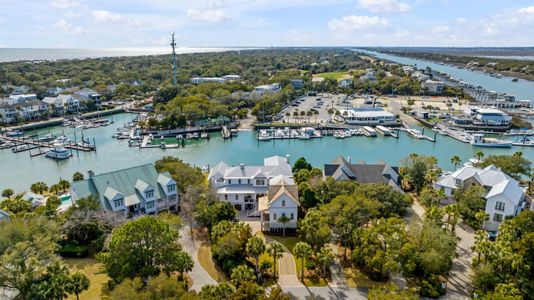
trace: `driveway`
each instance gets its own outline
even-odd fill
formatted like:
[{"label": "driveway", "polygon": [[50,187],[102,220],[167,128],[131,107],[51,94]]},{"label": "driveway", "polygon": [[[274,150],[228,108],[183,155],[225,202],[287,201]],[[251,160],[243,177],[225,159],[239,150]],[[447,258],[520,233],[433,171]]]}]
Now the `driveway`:
[{"label": "driveway", "polygon": [[356,288],[325,287],[281,287],[283,291],[290,294],[293,299],[330,299],[334,300],[345,299],[358,300],[362,299],[367,299],[367,292]]},{"label": "driveway", "polygon": [[[285,287],[298,288],[303,288],[304,286],[300,281],[297,276],[296,263],[292,255],[286,247],[282,245],[284,249],[284,253],[283,253],[281,258],[279,258],[277,263],[278,281],[278,285],[283,288]],[[273,240],[262,235],[265,239],[266,245],[270,244]]]},{"label": "driveway", "polygon": [[[461,300],[466,299],[471,299],[470,292],[472,289],[472,284],[471,280],[472,273],[471,264],[473,256],[472,248],[474,244],[474,233],[471,228],[462,224],[456,226],[455,232],[459,239],[457,246],[457,256],[453,261],[453,265],[451,269],[447,284],[447,294],[439,299]],[[425,211],[425,209],[415,199],[413,204],[407,215],[407,219],[418,218],[422,221]]]},{"label": "driveway", "polygon": [[180,230],[180,242],[184,251],[192,257],[194,264],[192,271],[187,274],[192,278],[193,282],[191,289],[196,291],[200,291],[203,286],[217,284],[217,283],[202,267],[198,261],[197,255],[198,253],[198,248],[200,244],[200,241],[193,241],[190,231],[187,225]]}]

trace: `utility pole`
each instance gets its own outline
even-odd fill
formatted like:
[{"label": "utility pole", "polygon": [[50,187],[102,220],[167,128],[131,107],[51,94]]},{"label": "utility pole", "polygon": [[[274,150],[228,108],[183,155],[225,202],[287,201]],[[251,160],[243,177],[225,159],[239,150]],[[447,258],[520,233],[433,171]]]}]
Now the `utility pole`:
[{"label": "utility pole", "polygon": [[171,44],[172,49],[173,59],[173,85],[176,85],[177,83],[177,74],[176,55],[175,49],[176,45],[175,38],[175,34],[173,31],[172,36]]}]

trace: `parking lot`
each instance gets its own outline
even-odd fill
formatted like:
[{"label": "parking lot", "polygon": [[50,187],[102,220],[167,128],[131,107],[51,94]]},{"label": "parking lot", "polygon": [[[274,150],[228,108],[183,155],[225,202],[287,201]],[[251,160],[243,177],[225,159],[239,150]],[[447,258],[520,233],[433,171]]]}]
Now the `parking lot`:
[{"label": "parking lot", "polygon": [[[325,93],[325,94],[320,93],[315,96],[308,96],[302,97],[299,101],[295,101],[278,114],[278,121],[284,121],[290,123],[300,122],[309,120],[306,114],[303,118],[300,112],[317,111],[319,114],[314,114],[310,117],[310,122],[313,123],[325,124],[329,121],[331,117],[327,110],[332,108],[335,110],[344,109],[348,106],[343,102],[347,95],[334,95]],[[295,119],[293,113],[298,110],[299,117]],[[289,112],[290,117],[286,116]]]}]

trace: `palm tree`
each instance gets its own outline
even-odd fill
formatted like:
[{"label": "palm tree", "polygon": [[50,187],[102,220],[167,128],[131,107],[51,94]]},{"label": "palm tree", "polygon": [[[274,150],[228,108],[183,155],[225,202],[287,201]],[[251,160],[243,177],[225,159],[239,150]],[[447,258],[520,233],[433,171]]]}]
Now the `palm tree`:
[{"label": "palm tree", "polygon": [[289,124],[291,113],[287,112],[286,112],[285,115],[287,117],[287,121]]},{"label": "palm tree", "polygon": [[68,285],[67,289],[69,293],[73,293],[76,295],[76,299],[79,300],[79,294],[84,291],[88,289],[90,285],[90,281],[83,273],[77,272],[71,276],[69,285]]},{"label": "palm tree", "polygon": [[307,111],[306,114],[308,118],[308,123],[310,123],[310,117],[313,116],[314,113],[310,110],[311,111]]},{"label": "palm tree", "polygon": [[301,280],[304,281],[305,261],[307,259],[311,256],[312,252],[312,248],[307,243],[303,242],[300,242],[296,243],[293,249],[293,253],[296,257],[301,259],[301,266],[302,264],[301,273]]},{"label": "palm tree", "polygon": [[73,179],[74,183],[76,181],[80,181],[84,180],[84,176],[83,174],[79,172],[75,172],[73,175]]},{"label": "palm tree", "polygon": [[231,276],[231,282],[238,288],[240,284],[244,282],[253,282],[255,277],[254,272],[251,268],[246,265],[243,264],[236,267],[232,269]]},{"label": "palm tree", "polygon": [[294,122],[297,123],[296,118],[297,120],[299,113],[297,108],[295,111],[293,111]]},{"label": "palm tree", "polygon": [[11,196],[13,196],[14,192],[12,189],[8,188],[2,191],[2,197],[10,199]]},{"label": "palm tree", "polygon": [[283,224],[283,235],[285,238],[285,234],[286,222],[287,224],[290,220],[287,216],[283,215],[278,219],[278,223],[279,222]]},{"label": "palm tree", "polygon": [[246,251],[247,255],[253,258],[254,258],[256,265],[256,273],[258,277],[258,279],[260,278],[259,267],[259,257],[264,253],[266,249],[265,245],[263,241],[260,237],[256,236],[250,238],[246,244]]},{"label": "palm tree", "polygon": [[449,205],[444,208],[445,212],[447,215],[447,227],[451,226],[450,232],[453,233],[455,232],[455,227],[458,221],[459,217],[460,210],[458,205],[459,204],[455,203]]},{"label": "palm tree", "polygon": [[305,115],[306,117],[306,112],[304,111],[300,111],[301,120],[305,119],[304,118]]},{"label": "palm tree", "polygon": [[313,110],[313,114],[315,117],[315,122],[317,125],[317,116],[319,115],[319,111],[315,110]]},{"label": "palm tree", "polygon": [[481,159],[484,157],[484,153],[481,151],[477,151],[475,154],[475,155],[477,159],[477,166],[481,163]]},{"label": "palm tree", "polygon": [[276,279],[277,274],[276,272],[277,260],[283,256],[284,249],[282,245],[278,242],[274,241],[270,243],[268,250],[269,254],[273,257],[274,262],[273,266],[274,270],[274,276]]},{"label": "palm tree", "polygon": [[48,186],[43,182],[36,182],[30,186],[30,190],[34,193],[37,194],[41,194],[47,191],[48,190]]},{"label": "palm tree", "polygon": [[450,161],[454,166],[454,167],[456,171],[457,167],[461,162],[461,161],[460,157],[455,155],[456,156],[453,156],[450,160]]},{"label": "palm tree", "polygon": [[332,249],[326,245],[324,245],[317,254],[317,258],[323,268],[323,277],[327,276],[326,275],[326,266],[331,264],[334,260],[334,256],[332,252]]}]

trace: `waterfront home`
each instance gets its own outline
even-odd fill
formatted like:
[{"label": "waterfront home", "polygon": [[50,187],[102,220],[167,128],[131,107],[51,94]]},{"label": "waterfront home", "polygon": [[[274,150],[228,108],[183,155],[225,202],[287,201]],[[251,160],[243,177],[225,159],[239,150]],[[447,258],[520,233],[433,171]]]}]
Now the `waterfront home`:
[{"label": "waterfront home", "polygon": [[210,170],[208,177],[208,181],[219,199],[230,203],[239,211],[257,211],[259,198],[266,195],[272,178],[279,176],[292,177],[291,167],[287,157],[275,156],[264,158],[264,165],[260,166],[249,166],[242,163],[237,166],[229,166],[223,162],[219,162],[215,167]]},{"label": "waterfront home", "polygon": [[517,181],[493,165],[491,165],[483,169],[470,166],[461,168],[449,175],[443,176],[434,184],[435,188],[443,190],[448,197],[452,197],[455,190],[473,185],[478,185],[484,187],[488,193],[484,197],[486,201],[485,211],[489,218],[484,224],[484,228],[489,231],[497,231],[499,226],[506,217],[512,217],[516,216],[524,209],[526,204],[525,195],[525,188],[521,187]]},{"label": "waterfront home", "polygon": [[421,83],[421,87],[427,91],[430,94],[436,95],[437,94],[441,94],[445,86],[445,83],[441,81],[436,81],[428,79],[429,80],[424,81]]},{"label": "waterfront home", "polygon": [[345,110],[340,110],[340,116],[344,119],[347,124],[354,125],[396,125],[397,123],[396,117],[393,113],[385,111],[381,108],[374,108],[356,108]]},{"label": "waterfront home", "polygon": [[0,100],[0,104],[14,105],[23,103],[27,101],[33,100],[37,100],[37,98],[36,94],[12,94],[7,98],[3,98]]},{"label": "waterfront home", "polygon": [[0,102],[0,123],[5,124],[7,124],[15,122],[17,117],[18,117],[18,113],[15,105],[11,105],[6,103]]},{"label": "waterfront home", "polygon": [[271,84],[263,85],[255,87],[253,91],[252,90],[252,94],[257,96],[261,96],[265,94],[272,93],[277,93],[281,91],[281,87],[279,83],[275,83]]},{"label": "waterfront home", "polygon": [[60,115],[64,114],[66,112],[77,112],[80,108],[80,100],[76,99],[72,95],[62,94],[55,97],[46,97],[42,100],[49,105],[52,113]]},{"label": "waterfront home", "polygon": [[1,116],[0,121],[6,124],[15,122],[18,120],[33,120],[38,119],[48,114],[48,104],[40,100],[27,100],[22,102],[18,102],[14,104],[0,103],[0,112]]},{"label": "waterfront home", "polygon": [[411,75],[414,71],[415,73],[415,68],[412,66],[402,66],[403,72],[408,75]]},{"label": "waterfront home", "polygon": [[74,93],[73,96],[74,97],[83,102],[92,102],[98,107],[102,106],[101,105],[101,94],[100,94],[94,90],[89,88],[84,88]]},{"label": "waterfront home", "polygon": [[419,71],[416,71],[411,74],[412,79],[413,78],[414,78],[420,82],[422,82],[426,81],[430,79],[430,76],[423,73]]},{"label": "waterfront home", "polygon": [[337,181],[350,180],[365,184],[385,184],[401,191],[400,184],[400,175],[397,167],[393,167],[383,161],[376,164],[368,164],[362,161],[355,163],[351,163],[350,158],[346,159],[341,156],[339,156],[330,163],[324,165],[324,176],[327,178],[331,178]]},{"label": "waterfront home", "polygon": [[[297,228],[298,212],[300,205],[298,192],[298,188],[293,179],[282,175],[279,175],[269,180],[269,186],[266,195],[258,199],[258,209],[260,212],[261,231],[277,231],[279,232],[285,229],[293,230]],[[286,222],[279,222],[283,216],[287,218]]]},{"label": "waterfront home", "polygon": [[168,172],[162,173],[158,173],[152,163],[106,173],[96,175],[92,172],[89,172],[89,177],[85,180],[73,182],[70,191],[73,203],[75,203],[78,199],[90,196],[96,197],[100,202],[101,208],[105,210],[130,215],[153,214],[161,211],[168,210],[174,211],[178,210],[179,198],[176,183],[172,178]]},{"label": "waterfront home", "polygon": [[46,95],[52,97],[58,96],[58,95],[64,91],[64,89],[59,87],[54,87],[56,88],[48,88],[46,92]]},{"label": "waterfront home", "polygon": [[5,221],[9,221],[10,219],[9,213],[5,211],[0,209],[0,222]]}]

